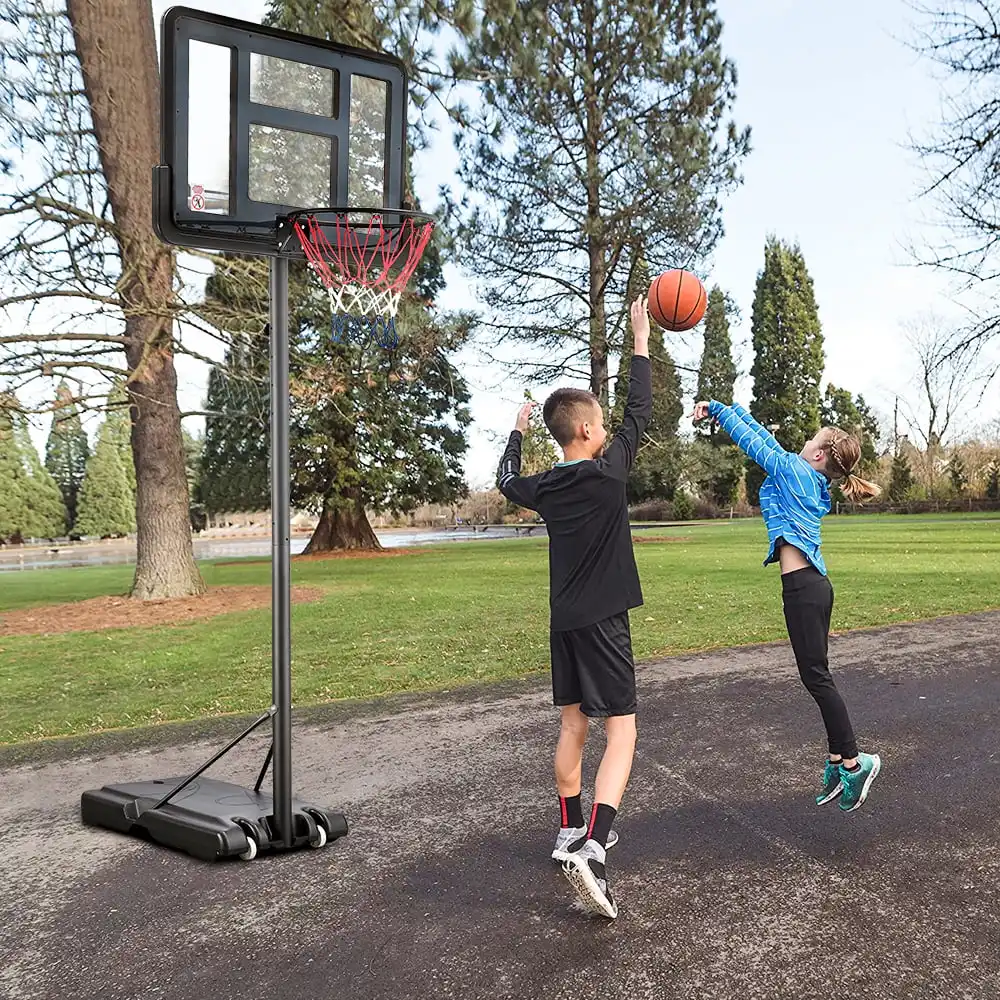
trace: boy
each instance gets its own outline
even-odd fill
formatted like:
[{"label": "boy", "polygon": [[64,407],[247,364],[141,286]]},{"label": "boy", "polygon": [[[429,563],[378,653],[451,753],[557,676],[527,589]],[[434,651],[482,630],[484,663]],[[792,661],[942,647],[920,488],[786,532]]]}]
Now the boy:
[{"label": "boy", "polygon": [[[498,470],[498,485],[505,497],[542,515],[549,535],[550,645],[554,704],[561,709],[561,728],[555,756],[555,776],[560,803],[561,825],[552,857],[561,862],[582,903],[592,912],[614,919],[618,913],[606,872],[606,850],[618,841],[611,829],[631,770],[635,744],[636,689],[628,610],[643,604],[629,525],[626,484],[652,409],[650,361],[648,355],[649,322],[646,299],[639,297],[631,306],[634,354],[623,424],[607,449],[602,409],[593,393],[574,389],[557,389],[543,406],[544,423],[563,451],[563,461],[539,475],[520,477],[521,443],[534,403],[521,409]],[[580,798],[583,750],[590,718],[605,718],[607,743],[596,781],[594,802],[589,824],[584,823]]]}]

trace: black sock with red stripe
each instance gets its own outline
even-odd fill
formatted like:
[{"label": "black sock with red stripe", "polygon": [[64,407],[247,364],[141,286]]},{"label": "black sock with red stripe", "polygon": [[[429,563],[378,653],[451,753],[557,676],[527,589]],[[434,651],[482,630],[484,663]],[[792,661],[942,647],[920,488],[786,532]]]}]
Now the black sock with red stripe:
[{"label": "black sock with red stripe", "polygon": [[584,820],[582,812],[581,797],[579,793],[571,797],[560,797],[561,826],[564,828],[579,828],[584,826]]},{"label": "black sock with red stripe", "polygon": [[602,847],[606,847],[613,823],[617,814],[617,810],[606,803],[594,803],[587,836],[598,843]]}]

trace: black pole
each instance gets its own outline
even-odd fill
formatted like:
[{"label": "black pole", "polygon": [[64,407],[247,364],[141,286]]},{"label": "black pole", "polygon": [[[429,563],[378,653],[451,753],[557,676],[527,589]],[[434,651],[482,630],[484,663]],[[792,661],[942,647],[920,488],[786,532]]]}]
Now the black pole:
[{"label": "black pole", "polygon": [[290,550],[289,382],[288,355],[288,258],[277,256],[271,258],[270,273],[271,472],[272,536],[272,677],[275,711],[273,723],[273,791],[274,819],[284,848],[293,847],[291,733]]}]

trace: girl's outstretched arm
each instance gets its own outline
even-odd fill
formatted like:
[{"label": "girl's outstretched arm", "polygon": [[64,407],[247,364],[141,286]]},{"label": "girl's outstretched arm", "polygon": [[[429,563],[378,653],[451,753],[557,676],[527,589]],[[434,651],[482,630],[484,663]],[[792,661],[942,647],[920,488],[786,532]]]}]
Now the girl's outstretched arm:
[{"label": "girl's outstretched arm", "polygon": [[762,425],[744,408],[739,404],[735,402],[730,405],[731,407],[745,424],[751,428],[761,439],[775,447],[781,448],[782,447],[770,431]]},{"label": "girl's outstretched arm", "polygon": [[742,407],[725,405],[715,400],[696,404],[694,415],[695,420],[703,419],[707,416],[714,418],[737,446],[770,475],[776,475],[787,460],[788,454],[778,443],[775,438],[751,417]]}]

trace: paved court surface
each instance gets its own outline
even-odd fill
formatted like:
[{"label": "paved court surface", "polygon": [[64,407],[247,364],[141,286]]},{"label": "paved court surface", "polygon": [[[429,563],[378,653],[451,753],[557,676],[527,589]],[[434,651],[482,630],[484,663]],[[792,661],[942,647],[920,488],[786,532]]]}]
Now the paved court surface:
[{"label": "paved court surface", "polygon": [[[620,824],[621,844],[613,855],[621,916],[611,924],[572,911],[568,882],[547,862],[555,816],[549,758],[556,724],[541,683],[300,713],[296,736],[297,793],[348,812],[353,832],[324,850],[212,866],[78,824],[78,793],[103,783],[176,773],[196,764],[236,728],[232,721],[0,754],[0,995],[4,1000],[304,998],[546,998],[772,999],[994,1000],[1000,993],[1000,612],[847,635],[833,641],[834,657],[864,740],[883,755],[885,766],[866,809],[849,817],[810,802],[822,755],[818,713],[798,684],[785,646],[762,646],[669,660],[641,667],[640,751]],[[239,752],[221,775],[252,783],[264,746],[262,738]]]}]

